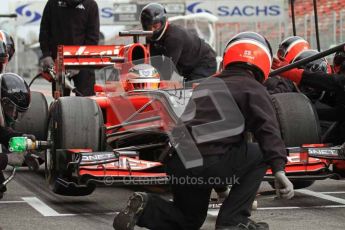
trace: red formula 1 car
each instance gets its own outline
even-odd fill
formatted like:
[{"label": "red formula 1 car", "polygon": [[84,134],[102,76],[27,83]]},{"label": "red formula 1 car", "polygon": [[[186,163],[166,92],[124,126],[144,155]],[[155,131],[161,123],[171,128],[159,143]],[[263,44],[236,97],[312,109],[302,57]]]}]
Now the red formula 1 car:
[{"label": "red formula 1 car", "polygon": [[[56,90],[53,94],[55,99],[48,109],[47,103],[43,95],[32,91],[32,106],[16,127],[25,133],[34,133],[39,140],[47,140],[47,151],[40,153],[45,162],[45,174],[50,187],[57,194],[74,196],[92,194],[98,182],[106,185],[119,184],[162,184],[168,181],[162,162],[166,153],[168,134],[178,121],[192,95],[193,87],[187,88],[169,58],[151,57],[145,45],[138,43],[139,36],[149,33],[144,31],[131,31],[120,34],[134,37],[134,43],[129,45],[83,46],[59,46],[56,71],[45,77],[56,82]],[[300,147],[304,144],[319,143],[320,138],[318,122],[310,102],[304,95],[296,93],[274,94],[273,99],[284,140],[289,148],[289,162],[285,170],[297,188],[308,187],[314,180],[327,178],[333,175],[329,170],[330,161],[322,159],[309,157],[305,148],[292,148]],[[92,97],[64,97],[64,87],[74,90],[66,70],[88,68],[97,70],[105,83],[95,86],[96,95]],[[160,76],[158,85],[156,81],[147,88],[141,81],[129,82],[132,67],[149,63],[157,67]],[[269,182],[273,178],[269,169],[266,178]],[[133,83],[140,87],[133,87]]]}]

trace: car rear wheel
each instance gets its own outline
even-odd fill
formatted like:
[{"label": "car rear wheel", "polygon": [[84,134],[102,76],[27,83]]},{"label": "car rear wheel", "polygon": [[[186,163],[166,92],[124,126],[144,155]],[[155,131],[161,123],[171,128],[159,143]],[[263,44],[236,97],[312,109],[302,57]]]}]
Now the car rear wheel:
[{"label": "car rear wheel", "polygon": [[[298,147],[304,144],[316,144],[321,142],[320,127],[318,117],[309,99],[305,95],[298,93],[281,93],[272,95],[272,101],[276,111],[276,115],[279,123],[282,136],[286,147]],[[314,181],[306,180],[298,180],[292,181],[295,189],[299,189],[303,188],[308,187],[314,183]]]},{"label": "car rear wheel", "polygon": [[[72,177],[72,169],[68,165],[74,158],[73,154],[66,153],[66,151],[59,151],[59,149],[92,149],[92,151],[98,151],[102,149],[103,137],[102,132],[103,120],[102,113],[99,107],[95,101],[88,98],[76,97],[61,97],[52,105],[51,109],[49,125],[48,138],[52,143],[52,147],[46,152],[46,178],[52,191],[57,194],[69,196],[80,196],[92,194],[96,186],[93,184],[88,184],[81,186],[73,186],[78,184],[78,181]],[[75,182],[67,185],[64,182]]]}]

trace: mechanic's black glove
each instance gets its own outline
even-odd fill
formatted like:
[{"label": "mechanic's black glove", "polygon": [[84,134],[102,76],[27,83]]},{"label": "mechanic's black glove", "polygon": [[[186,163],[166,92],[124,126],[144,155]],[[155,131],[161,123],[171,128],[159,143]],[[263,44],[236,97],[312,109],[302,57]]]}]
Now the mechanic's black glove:
[{"label": "mechanic's black glove", "polygon": [[284,171],[279,171],[274,174],[275,178],[275,185],[276,193],[279,199],[280,198],[287,199],[291,199],[294,195],[294,190],[293,185],[287,177]]},{"label": "mechanic's black glove", "polygon": [[[34,150],[30,150],[24,157],[25,164],[29,167],[30,170],[37,171],[39,169],[39,165],[40,165],[37,159],[37,158],[33,157],[35,156],[30,155],[36,151]],[[24,134],[21,136],[26,137],[32,141],[33,142],[37,141],[36,140],[36,137],[34,135],[30,134]]]},{"label": "mechanic's black glove", "polygon": [[42,58],[40,61],[40,66],[42,67],[43,71],[47,71],[51,68],[54,67],[54,63],[55,65],[53,58],[50,56],[49,56]]},{"label": "mechanic's black glove", "polygon": [[75,69],[72,69],[67,71],[68,75],[68,76],[70,79],[74,77],[74,76],[79,74],[80,71]]},{"label": "mechanic's black glove", "polygon": [[21,136],[26,137],[32,141],[35,142],[36,141],[36,137],[34,135],[30,134],[24,134]]}]

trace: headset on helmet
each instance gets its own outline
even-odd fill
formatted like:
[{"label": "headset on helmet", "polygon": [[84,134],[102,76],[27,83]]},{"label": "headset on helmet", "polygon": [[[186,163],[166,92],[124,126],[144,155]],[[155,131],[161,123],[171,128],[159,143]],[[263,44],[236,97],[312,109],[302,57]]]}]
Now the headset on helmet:
[{"label": "headset on helmet", "polygon": [[0,95],[2,108],[5,115],[10,116],[15,120],[17,118],[18,112],[25,112],[29,107],[31,98],[30,94],[30,90],[27,84],[23,78],[18,75],[14,73],[5,73],[0,75],[0,80],[1,90]]},{"label": "headset on helmet", "polygon": [[159,88],[160,80],[160,75],[156,69],[152,66],[148,64],[140,64],[133,66],[128,72],[126,81],[126,85],[125,87],[127,91],[134,90],[141,90],[139,89],[152,90],[157,89]]},{"label": "headset on helmet", "polygon": [[301,52],[304,50],[310,49],[310,46],[308,42],[302,38],[298,36],[291,36],[287,38],[280,43],[277,53],[277,57],[281,60],[284,60],[288,62],[289,63],[291,63],[294,58]]},{"label": "headset on helmet", "polygon": [[11,35],[5,31],[1,30],[0,31],[0,42],[1,40],[5,43],[7,50],[8,56],[8,60],[9,62],[12,58],[15,52],[15,46],[14,41]]},{"label": "headset on helmet", "polygon": [[[330,66],[326,59],[325,58],[322,58],[315,60],[304,65],[299,67],[301,69],[303,69],[312,72],[319,72],[330,73]],[[311,56],[315,55],[319,53],[317,50],[305,50],[301,52],[292,60],[292,63],[296,62]]]},{"label": "headset on helmet", "polygon": [[248,68],[254,73],[257,80],[263,82],[268,77],[270,70],[272,62],[272,50],[270,45],[266,38],[259,34],[254,32],[243,32],[234,36],[227,44],[224,51],[223,56],[222,67],[223,69],[227,68],[232,65],[244,65]]},{"label": "headset on helmet", "polygon": [[158,40],[162,37],[165,32],[167,28],[168,24],[166,13],[166,9],[160,4],[156,3],[150,3],[143,8],[140,15],[140,19],[142,26],[143,30],[149,30],[149,26],[159,23],[163,25],[158,29],[154,31],[153,30],[153,34],[151,38],[153,40]]},{"label": "headset on helmet", "polygon": [[343,50],[336,52],[333,59],[333,63],[334,71],[337,73],[345,73],[345,51]]}]

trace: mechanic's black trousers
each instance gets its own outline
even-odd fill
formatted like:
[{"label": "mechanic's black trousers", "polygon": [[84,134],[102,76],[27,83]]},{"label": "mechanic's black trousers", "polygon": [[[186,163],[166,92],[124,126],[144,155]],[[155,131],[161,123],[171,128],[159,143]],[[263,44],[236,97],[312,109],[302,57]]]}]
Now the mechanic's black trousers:
[{"label": "mechanic's black trousers", "polygon": [[229,152],[223,155],[204,156],[204,166],[201,168],[195,168],[187,171],[176,154],[171,157],[167,163],[167,169],[172,185],[173,202],[167,201],[156,195],[150,194],[147,204],[137,224],[139,226],[154,230],[195,230],[200,228],[206,219],[211,191],[213,187],[223,187],[224,183],[233,185],[229,196],[222,205],[216,223],[217,226],[229,226],[247,222],[251,212],[250,210],[260,184],[267,170],[267,166],[262,159],[262,154],[257,144],[248,143],[233,147]]}]

